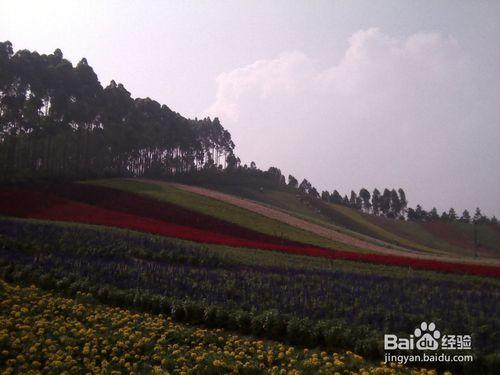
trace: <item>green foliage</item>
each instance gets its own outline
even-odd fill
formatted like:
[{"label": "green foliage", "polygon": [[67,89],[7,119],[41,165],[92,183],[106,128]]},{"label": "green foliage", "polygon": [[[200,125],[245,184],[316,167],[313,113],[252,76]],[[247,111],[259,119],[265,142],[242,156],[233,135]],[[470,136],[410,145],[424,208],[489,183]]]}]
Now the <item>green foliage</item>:
[{"label": "green foliage", "polygon": [[238,159],[233,155],[234,146],[229,132],[223,128],[218,119],[189,120],[161,104],[149,98],[133,98],[123,85],[111,81],[107,87],[103,88],[92,68],[84,57],[74,68],[58,49],[48,56],[22,49],[14,54],[10,42],[0,43],[0,143],[0,181],[11,182],[45,178],[70,179],[117,176],[165,176],[201,169],[217,169],[227,161],[233,168]]}]

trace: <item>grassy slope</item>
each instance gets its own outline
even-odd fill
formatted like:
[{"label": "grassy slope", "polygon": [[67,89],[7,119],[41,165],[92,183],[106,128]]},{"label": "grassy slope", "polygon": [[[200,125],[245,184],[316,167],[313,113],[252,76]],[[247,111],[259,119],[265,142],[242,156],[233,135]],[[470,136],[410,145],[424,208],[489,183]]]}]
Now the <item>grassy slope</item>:
[{"label": "grassy slope", "polygon": [[[286,211],[296,216],[327,227],[335,226],[347,229],[347,233],[352,234],[358,233],[396,245],[401,246],[428,253],[441,252],[466,256],[474,254],[471,243],[462,239],[472,239],[473,226],[462,223],[441,223],[445,231],[435,228],[431,231],[429,226],[419,223],[395,220],[364,214],[352,209],[336,204],[327,204],[328,215],[315,209],[299,200],[294,192],[285,190],[281,191],[266,189],[262,191],[249,187],[233,185],[217,186],[207,185],[207,187],[257,201]],[[490,256],[495,255],[494,249],[499,252],[495,256],[500,256],[500,233],[489,226],[479,226],[478,231],[479,242],[491,250],[487,252],[483,251],[480,255]],[[450,234],[454,237],[451,241]]]},{"label": "grassy slope", "polygon": [[[277,208],[295,216],[326,227],[337,229],[357,237],[367,236],[392,244],[428,253],[442,252],[464,256],[472,256],[474,252],[470,241],[464,241],[465,238],[473,239],[472,226],[462,223],[439,223],[446,231],[437,228],[431,229],[428,224],[388,219],[365,214],[337,204],[323,204],[327,211],[322,212],[300,200],[293,191],[265,189],[261,191],[254,188],[234,185],[224,186],[210,186],[206,187],[260,202],[271,207]],[[171,187],[163,187],[138,181],[113,179],[94,181],[92,183],[147,195],[156,199],[167,201],[265,233],[324,247],[347,250],[359,250],[347,245],[332,241],[294,227],[276,221],[229,204]],[[486,248],[478,253],[483,256],[500,256],[500,233],[487,226],[478,226],[478,241]],[[452,241],[450,235],[454,237]]]},{"label": "grassy slope", "polygon": [[437,252],[433,249],[427,248],[398,237],[391,233],[384,231],[380,228],[362,219],[357,211],[338,205],[324,204],[328,206],[329,211],[328,215],[321,211],[316,209],[307,203],[298,199],[296,192],[287,190],[277,190],[265,189],[261,191],[247,187],[230,185],[231,186],[207,186],[207,187],[244,198],[259,202],[271,207],[308,221],[346,234],[378,245],[405,250],[404,247],[430,253]]},{"label": "grassy slope", "polygon": [[418,224],[411,222],[397,220],[393,220],[375,216],[363,214],[355,210],[343,206],[331,204],[340,214],[347,217],[351,220],[356,223],[358,230],[367,232],[376,237],[390,242],[396,244],[409,247],[413,249],[425,251],[432,251],[432,249],[439,249],[451,253],[458,253],[455,249],[446,242],[435,237]]},{"label": "grassy slope", "polygon": [[[498,255],[500,255],[500,231],[496,230],[491,226],[477,226],[477,235],[478,241],[480,245],[484,245],[499,252]],[[459,222],[451,223],[451,226],[462,233],[468,238],[473,240],[473,231],[474,229],[472,225],[467,224]]]},{"label": "grassy slope", "polygon": [[301,229],[280,222],[235,206],[230,204],[189,192],[183,191],[170,186],[160,186],[139,181],[119,179],[109,179],[107,180],[99,180],[87,182],[93,184],[127,191],[148,196],[163,201],[173,203],[186,208],[206,214],[267,234],[285,238],[300,242],[332,249],[355,251],[365,251],[365,250],[341,243],[330,240]]},{"label": "grassy slope", "polygon": [[295,193],[288,191],[264,190],[263,192],[250,188],[231,186],[226,186],[222,187],[211,186],[212,188],[264,203],[284,210],[294,215],[318,224],[329,227],[333,225],[346,229],[349,234],[357,233],[394,244],[429,253],[435,252],[435,249],[412,241],[407,238],[402,237],[373,223],[362,214],[352,209],[340,205],[332,204],[325,204],[328,208],[328,216],[312,207],[302,202],[297,198]]}]

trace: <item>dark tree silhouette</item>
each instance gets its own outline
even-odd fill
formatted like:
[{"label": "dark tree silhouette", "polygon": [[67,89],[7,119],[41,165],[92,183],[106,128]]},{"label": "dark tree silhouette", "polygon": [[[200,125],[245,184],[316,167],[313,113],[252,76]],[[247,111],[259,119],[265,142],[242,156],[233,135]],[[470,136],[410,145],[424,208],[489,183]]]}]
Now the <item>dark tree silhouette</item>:
[{"label": "dark tree silhouette", "polygon": [[362,188],[359,193],[359,198],[360,196],[363,202],[363,207],[366,212],[369,212],[371,207],[370,201],[371,195],[367,189],[363,188]]},{"label": "dark tree silhouette", "polygon": [[337,190],[333,190],[335,191],[330,195],[330,200],[332,203],[341,204],[342,204],[342,197]]},{"label": "dark tree silhouette", "polygon": [[358,202],[356,193],[353,191],[351,191],[350,196],[349,202],[349,206],[356,209],[358,208]]},{"label": "dark tree silhouette", "polygon": [[462,214],[460,221],[466,223],[470,223],[471,219],[470,215],[467,209],[465,209]]},{"label": "dark tree silhouette", "polygon": [[419,220],[418,219],[416,212],[413,208],[409,207],[407,211],[407,219],[413,221]]},{"label": "dark tree silhouette", "polygon": [[405,213],[407,208],[408,202],[404,190],[401,188],[398,189],[399,196],[400,210],[399,214],[404,216]]},{"label": "dark tree silhouette", "polygon": [[2,42],[0,49],[0,179],[12,181],[39,178],[62,178],[69,179],[112,176],[165,176],[208,168],[237,167],[240,161],[233,154],[234,145],[228,132],[223,128],[218,119],[189,120],[151,99],[133,99],[123,85],[112,81],[106,88],[102,87],[93,69],[84,57],[74,68],[58,49],[48,56],[25,50],[14,53],[10,42]]},{"label": "dark tree silhouette", "polygon": [[454,221],[456,221],[458,218],[456,213],[454,209],[455,208],[450,208],[448,212],[448,216],[449,220]]},{"label": "dark tree silhouette", "polygon": [[316,188],[315,187],[311,187],[308,192],[309,195],[314,198],[319,198],[320,196],[320,195]]},{"label": "dark tree silhouette", "polygon": [[298,181],[294,176],[290,175],[288,177],[288,186],[292,188],[298,188]]},{"label": "dark tree silhouette", "polygon": [[282,181],[282,175],[281,170],[275,167],[270,167],[267,172],[267,174],[271,180],[281,185]]},{"label": "dark tree silhouette", "polygon": [[429,220],[435,221],[440,219],[438,218],[440,218],[438,213],[436,207],[433,207],[429,213],[428,216]]},{"label": "dark tree silhouette", "polygon": [[321,199],[324,201],[329,202],[330,200],[330,193],[327,191],[322,191],[321,195]]},{"label": "dark tree silhouette", "polygon": [[451,220],[449,218],[449,214],[445,211],[443,211],[440,217],[441,220],[443,221],[447,221]]},{"label": "dark tree silhouette", "polygon": [[346,206],[349,206],[350,204],[349,197],[348,199],[347,195],[344,195],[343,199],[342,200],[342,204]]},{"label": "dark tree silhouette", "polygon": [[376,188],[375,188],[372,194],[372,208],[373,212],[375,215],[379,215],[381,207],[381,196],[380,191]]},{"label": "dark tree silhouette", "polygon": [[395,189],[390,190],[390,210],[388,214],[388,217],[393,218],[395,218],[399,216],[401,212],[402,208],[401,202],[400,202],[398,193],[397,193]]},{"label": "dark tree silhouette", "polygon": [[386,188],[380,198],[380,210],[386,217],[390,213],[391,207],[391,192]]},{"label": "dark tree silhouette", "polygon": [[420,220],[423,221],[427,220],[428,216],[428,213],[419,205],[417,205],[415,210],[415,214],[416,220]]},{"label": "dark tree silhouette", "polygon": [[311,183],[306,179],[303,179],[303,180],[300,184],[298,188],[301,193],[304,194],[308,194],[312,187]]}]

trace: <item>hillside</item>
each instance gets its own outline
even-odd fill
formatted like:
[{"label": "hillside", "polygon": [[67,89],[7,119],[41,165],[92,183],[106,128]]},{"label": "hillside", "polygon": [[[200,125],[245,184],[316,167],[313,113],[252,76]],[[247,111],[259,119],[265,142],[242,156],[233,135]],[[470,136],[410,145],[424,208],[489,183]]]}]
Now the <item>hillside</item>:
[{"label": "hillside", "polygon": [[[125,181],[115,179],[82,184],[53,184],[46,186],[0,189],[0,213],[20,217],[86,223],[124,228],[204,243],[264,249],[337,259],[345,259],[453,272],[464,272],[483,275],[496,275],[499,271],[483,258],[461,258],[431,254],[420,254],[402,249],[394,249],[375,244],[295,217],[289,214],[249,201],[223,195],[224,200],[179,189],[179,185],[172,185],[154,181]],[[197,200],[205,204],[193,204]]]},{"label": "hillside", "polygon": [[[200,372],[224,373],[231,369],[295,369],[300,373],[343,371],[350,373],[368,367],[369,373],[390,372],[389,368],[398,368],[398,373],[412,373],[410,369],[392,366],[377,369],[376,363],[383,357],[382,338],[385,331],[405,334],[430,314],[434,322],[448,332],[471,332],[477,364],[441,364],[440,371],[451,369],[473,373],[480,367],[488,371],[497,365],[496,335],[490,335],[498,323],[497,311],[500,268],[492,259],[466,257],[440,249],[420,250],[393,245],[332,220],[330,214],[286,191],[257,189],[252,200],[216,190],[155,180],[108,179],[71,183],[36,184],[0,187],[0,231],[0,278],[10,284],[1,284],[6,297],[0,306],[0,324],[14,310],[27,321],[38,320],[40,315],[49,314],[55,322],[85,327],[89,339],[106,348],[111,338],[125,342],[109,357],[105,352],[97,363],[113,370],[132,369],[144,372],[178,370],[199,366]],[[7,330],[0,344],[3,350],[0,365],[23,371],[27,361],[36,361],[47,368],[52,365],[34,349],[21,357],[16,330]],[[127,322],[145,325],[134,337],[141,346],[141,356],[121,363],[121,355],[138,353],[121,337],[131,329]],[[58,367],[88,366],[88,351],[83,346]],[[332,211],[372,228],[384,228],[353,212],[329,204]],[[211,344],[214,337],[222,343],[231,342],[231,350],[220,351]],[[171,328],[157,337],[148,327],[166,324]],[[267,357],[252,354],[252,348],[262,345],[267,349]],[[201,360],[182,361],[183,353],[191,356],[195,349]],[[59,341],[51,338],[55,352],[66,354]],[[276,358],[286,345],[290,352],[284,358]],[[29,302],[45,308],[23,309]],[[80,342],[80,335],[70,335],[71,342]],[[66,323],[62,323],[61,315],[72,318]],[[97,337],[91,333],[99,327],[101,333]],[[38,339],[31,336],[29,344],[36,344]],[[114,322],[110,315],[121,318]]]},{"label": "hillside", "polygon": [[[383,241],[383,246],[400,249],[404,251],[435,254],[444,254],[455,257],[474,258],[476,254],[473,241],[474,237],[472,225],[458,222],[417,222],[396,220],[383,217],[365,214],[351,208],[336,204],[326,203],[318,199],[298,196],[296,192],[286,189],[268,188],[261,190],[255,186],[249,185],[224,184],[218,185],[211,183],[202,185],[214,190],[262,203],[273,208],[277,208],[300,218],[357,238],[361,235],[363,240],[371,242],[375,240]],[[500,258],[500,232],[498,226],[490,225],[477,225],[477,236],[479,244],[476,256],[486,258]],[[203,191],[197,188],[198,193]]]}]

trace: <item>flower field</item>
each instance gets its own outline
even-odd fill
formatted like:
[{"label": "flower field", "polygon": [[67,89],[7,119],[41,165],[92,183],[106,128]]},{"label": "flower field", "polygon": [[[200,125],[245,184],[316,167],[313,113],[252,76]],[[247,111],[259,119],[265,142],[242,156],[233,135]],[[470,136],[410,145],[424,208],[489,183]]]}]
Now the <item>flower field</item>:
[{"label": "flower field", "polygon": [[362,374],[436,374],[433,370],[414,371],[395,365],[376,365],[351,352],[340,353],[303,349],[270,341],[257,340],[246,337],[228,333],[221,329],[205,329],[174,323],[171,318],[160,315],[140,314],[129,310],[102,306],[94,303],[89,295],[78,293],[74,299],[64,298],[36,288],[14,286],[0,280],[0,366],[3,374],[26,373],[69,374],[98,373],[116,374],[127,373],[144,373],[163,374],[169,372],[176,374],[214,374],[231,373],[256,374],[264,372],[274,374],[336,374],[355,372]]},{"label": "flower field", "polygon": [[[5,218],[0,220],[0,278],[25,285],[33,284],[73,297],[83,293],[99,301],[116,307],[134,309],[170,317],[179,322],[200,325],[211,329],[222,328],[259,338],[279,340],[290,345],[334,351],[340,348],[353,351],[375,361],[382,359],[381,342],[384,332],[408,333],[424,317],[430,317],[449,332],[467,332],[472,334],[475,354],[481,357],[495,352],[497,339],[494,333],[500,324],[497,312],[500,306],[497,281],[471,276],[458,276],[418,271],[414,274],[398,268],[383,272],[371,264],[361,271],[354,261],[340,267],[339,260],[313,268],[306,264],[295,266],[284,257],[273,267],[264,261],[275,253],[262,251],[263,256],[250,256],[251,261],[223,256],[224,251],[215,251],[195,243],[180,243],[172,239],[140,233],[85,226],[44,223]],[[253,254],[251,249],[240,249],[242,253]]]},{"label": "flower field", "polygon": [[204,243],[282,251],[290,253],[329,258],[351,260],[455,273],[467,273],[486,276],[500,277],[500,268],[484,265],[455,263],[443,261],[413,258],[400,256],[333,250],[297,243],[257,232],[170,204],[141,196],[107,188],[80,184],[56,185],[49,192],[48,188],[36,190],[30,189],[4,188],[0,190],[0,213],[20,217],[76,222],[103,225],[130,229]]}]

